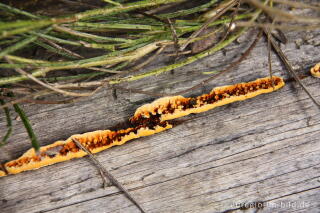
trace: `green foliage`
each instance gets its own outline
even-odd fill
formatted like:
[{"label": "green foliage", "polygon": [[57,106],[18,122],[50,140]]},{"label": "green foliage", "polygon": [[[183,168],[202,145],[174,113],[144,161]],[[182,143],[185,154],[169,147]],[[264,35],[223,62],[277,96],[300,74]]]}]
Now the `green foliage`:
[{"label": "green foliage", "polygon": [[[0,3],[0,87],[19,88],[22,83],[33,89],[34,84],[30,83],[30,75],[51,86],[40,91],[41,95],[57,92],[53,90],[48,92],[48,88],[57,85],[61,88],[70,88],[66,85],[71,82],[81,83],[100,82],[112,84],[143,79],[151,76],[155,76],[189,64],[214,53],[229,45],[251,27],[289,27],[285,25],[274,25],[269,23],[262,23],[266,18],[260,19],[261,15],[288,22],[306,23],[303,27],[311,28],[319,25],[319,19],[304,17],[296,17],[275,7],[279,4],[319,10],[319,6],[294,2],[287,0],[262,1],[253,0],[241,1],[241,6],[237,8],[238,0],[220,0],[194,1],[192,5],[188,0],[140,0],[135,2],[119,0],[104,0],[105,6],[62,16],[52,17],[48,15],[33,13]],[[164,47],[173,46],[177,55],[182,54],[178,48],[182,45],[191,45],[195,42],[200,42],[207,37],[200,34],[204,28],[210,28],[213,34],[218,33],[223,34],[228,31],[222,39],[201,52],[193,54],[192,50],[183,60],[175,60],[172,64],[142,73],[134,73],[134,67],[142,68],[145,64],[140,61],[150,62],[151,56],[160,53]],[[4,143],[11,133],[12,125],[8,107],[12,105],[21,118],[27,130],[35,150],[39,147],[28,118],[18,104],[8,102],[0,98],[2,107],[6,115],[8,129],[3,139]],[[236,30],[229,31],[230,22],[237,22]],[[16,73],[22,68],[29,76]],[[33,56],[31,51],[40,50],[41,54]],[[98,51],[98,55],[88,54]],[[28,95],[33,101],[35,96]],[[233,10],[228,9],[231,4]],[[219,11],[224,11],[220,16]],[[77,75],[73,71],[77,69]],[[64,71],[62,76],[60,71]]]}]

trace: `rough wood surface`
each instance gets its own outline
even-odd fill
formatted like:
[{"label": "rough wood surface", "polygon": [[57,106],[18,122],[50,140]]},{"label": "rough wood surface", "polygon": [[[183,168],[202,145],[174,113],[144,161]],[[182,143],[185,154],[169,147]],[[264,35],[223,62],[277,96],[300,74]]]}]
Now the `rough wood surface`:
[{"label": "rough wood surface", "polygon": [[[149,137],[138,139],[121,146],[112,148],[96,155],[98,158],[139,201],[148,212],[230,212],[238,207],[240,203],[252,203],[258,206],[258,201],[264,202],[265,207],[258,212],[320,212],[320,115],[319,111],[297,84],[287,74],[277,57],[273,55],[273,67],[276,74],[286,78],[287,85],[279,91],[269,94],[259,96],[253,99],[224,106],[205,113],[187,117],[184,123],[170,130]],[[36,170],[6,177],[0,179],[0,208],[2,213],[36,212],[140,212],[116,187],[111,185],[103,189],[102,180],[97,170],[87,158],[83,158],[61,163]],[[113,100],[110,90],[104,90],[89,99],[74,104],[62,105],[24,105],[25,109],[42,144],[48,144],[71,135],[99,129],[106,129],[130,117],[137,107],[155,99],[142,95],[118,91],[118,100]],[[217,54],[175,71],[173,75],[169,73],[124,85],[131,88],[143,88],[149,91],[175,92],[187,88],[208,77],[201,72],[222,69],[248,46],[254,33],[249,33],[236,43]],[[281,46],[299,73],[308,76],[302,80],[319,100],[320,80],[309,75],[309,68],[320,61],[320,31],[310,32],[288,33],[290,43]],[[212,87],[251,80],[268,75],[266,42],[262,39],[249,58],[236,69],[199,90],[192,91],[191,95],[209,91]],[[14,134],[10,140],[10,144],[1,149],[0,161],[10,160],[19,156],[30,147],[26,133],[20,121],[15,120],[14,125]],[[5,117],[0,114],[0,129],[5,129]],[[168,62],[160,58],[150,69]],[[299,49],[295,41],[301,38],[299,42]],[[257,209],[251,208],[247,212],[253,212]],[[243,211],[238,209],[232,212]]]}]

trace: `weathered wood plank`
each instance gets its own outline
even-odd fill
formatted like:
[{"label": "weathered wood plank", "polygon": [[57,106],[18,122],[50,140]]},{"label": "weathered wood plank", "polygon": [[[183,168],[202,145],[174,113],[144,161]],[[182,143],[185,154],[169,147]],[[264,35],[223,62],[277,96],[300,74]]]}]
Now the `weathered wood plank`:
[{"label": "weathered wood plank", "polygon": [[[124,184],[149,212],[222,212],[234,208],[234,204],[245,202],[265,201],[269,206],[273,203],[308,202],[305,207],[288,209],[300,212],[317,212],[319,208],[320,188],[319,164],[320,160],[320,114],[318,110],[299,87],[288,76],[275,56],[273,57],[275,74],[283,76],[287,79],[287,86],[279,91],[242,102],[230,104],[202,114],[189,116],[184,123],[172,129],[147,138],[142,138],[97,154],[98,159]],[[78,159],[0,179],[0,212],[140,212],[111,184],[107,189],[102,189],[102,181],[97,170],[88,159]],[[139,105],[149,102],[154,98],[119,91],[119,99],[113,101],[110,91],[105,90],[89,99],[75,104],[47,106],[30,105],[24,106],[43,145],[77,133],[107,128],[127,119]],[[220,69],[228,63],[247,46],[247,41],[227,48],[225,57],[221,51],[214,56],[207,57],[199,62],[175,71],[174,75],[167,74],[128,84],[131,88],[145,88],[151,91],[173,92],[187,88],[208,77],[199,73],[206,71]],[[218,79],[203,89],[192,91],[191,95],[207,91],[216,86],[251,80],[268,75],[265,42],[260,42],[250,57],[237,69]],[[298,49],[294,43],[295,38],[304,36],[304,33],[289,33],[290,42],[282,48],[302,75],[308,73],[308,68],[320,60],[320,49],[307,42]],[[20,156],[30,145],[20,121],[14,121],[15,131],[9,145],[1,149],[0,160],[7,160]],[[319,80],[309,76],[303,80],[319,100]],[[289,211],[278,207],[274,209],[267,206],[261,212]],[[0,129],[5,128],[4,117],[0,114]],[[312,34],[314,40],[320,39],[320,31]],[[159,59],[152,67],[158,66],[166,60]]]}]

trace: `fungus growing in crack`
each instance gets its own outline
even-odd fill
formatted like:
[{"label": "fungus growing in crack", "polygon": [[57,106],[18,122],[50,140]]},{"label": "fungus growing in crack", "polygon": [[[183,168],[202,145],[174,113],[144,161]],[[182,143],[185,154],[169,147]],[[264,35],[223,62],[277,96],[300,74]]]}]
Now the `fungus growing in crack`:
[{"label": "fungus growing in crack", "polygon": [[[81,134],[73,135],[66,140],[62,141],[57,141],[52,144],[40,148],[40,152],[36,154],[33,148],[29,150],[19,158],[11,161],[4,164],[4,170],[0,170],[0,176],[4,176],[7,174],[14,174],[29,170],[37,169],[41,167],[68,160],[85,156],[87,153],[82,150],[74,143],[73,138],[80,142],[83,146],[91,152],[96,153],[116,145],[121,145],[133,139],[151,135],[164,131],[173,127],[173,125],[167,121],[180,117],[188,115],[192,113],[197,113],[204,112],[213,108],[237,101],[241,101],[265,93],[269,93],[279,89],[284,86],[284,82],[282,78],[273,76],[272,80],[268,77],[255,80],[251,82],[225,86],[214,88],[210,93],[191,98],[186,98],[182,96],[163,97],[149,104],[145,104],[137,109],[133,117],[129,119],[130,123],[130,127],[114,131],[108,130],[100,130]],[[273,81],[274,87],[272,86]]]}]

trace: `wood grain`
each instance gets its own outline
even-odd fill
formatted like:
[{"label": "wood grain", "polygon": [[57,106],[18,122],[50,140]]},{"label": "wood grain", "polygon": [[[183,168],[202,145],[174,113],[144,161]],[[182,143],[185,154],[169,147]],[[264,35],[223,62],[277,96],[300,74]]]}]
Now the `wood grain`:
[{"label": "wood grain", "polygon": [[[287,85],[281,90],[245,101],[231,104],[201,114],[188,116],[182,124],[170,130],[148,137],[135,140],[125,145],[112,148],[96,155],[97,157],[140,202],[148,212],[243,212],[235,209],[240,203],[250,203],[263,200],[265,207],[258,212],[318,212],[320,207],[320,112],[283,68],[275,54],[272,59],[275,74],[285,78]],[[98,171],[86,157],[11,176],[0,179],[0,208],[2,213],[39,212],[140,212],[116,187],[111,185],[103,189],[103,184]],[[43,146],[73,134],[108,128],[129,118],[137,107],[155,99],[144,95],[118,91],[118,100],[113,100],[110,90],[104,90],[90,98],[74,104],[62,105],[25,105],[24,107]],[[143,80],[121,85],[131,88],[139,88],[148,91],[170,93],[185,89],[208,77],[201,72],[222,69],[243,51],[249,44],[250,34],[242,37],[241,42],[227,48],[223,51],[180,69],[175,70],[174,74],[165,74]],[[308,75],[303,81],[319,100],[320,80],[310,76],[309,68],[320,60],[320,48],[306,40],[298,49],[294,39],[307,37],[314,41],[320,38],[320,30],[311,34],[307,32],[287,33],[290,43],[281,46],[299,74]],[[252,80],[268,75],[266,42],[262,39],[249,58],[233,71],[198,90],[192,91],[189,95],[196,95],[210,91],[212,87]],[[0,161],[10,160],[19,156],[30,147],[26,133],[20,121],[14,120],[14,134],[10,139],[10,144],[2,148],[0,154]],[[164,57],[159,59],[146,69],[164,65],[169,59]],[[5,117],[0,114],[0,129],[5,129]],[[289,203],[301,206],[288,207]],[[247,212],[255,212],[251,207]]]}]

